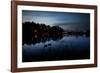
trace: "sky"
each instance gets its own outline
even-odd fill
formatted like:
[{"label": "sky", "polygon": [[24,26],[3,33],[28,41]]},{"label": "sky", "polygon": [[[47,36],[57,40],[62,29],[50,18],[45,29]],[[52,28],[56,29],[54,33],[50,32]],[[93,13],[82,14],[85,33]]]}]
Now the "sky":
[{"label": "sky", "polygon": [[52,26],[56,26],[54,25],[61,27],[65,30],[85,30],[90,29],[90,14],[88,13],[76,13],[72,12],[74,13],[70,12],[59,12],[45,11],[41,11],[27,10],[23,10],[22,13],[22,22],[32,22],[32,21],[37,23],[41,23]]}]

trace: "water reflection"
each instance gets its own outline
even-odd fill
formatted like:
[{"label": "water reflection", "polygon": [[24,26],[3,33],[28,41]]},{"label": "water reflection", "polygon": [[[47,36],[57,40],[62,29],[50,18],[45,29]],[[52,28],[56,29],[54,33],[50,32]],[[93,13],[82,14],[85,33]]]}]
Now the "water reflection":
[{"label": "water reflection", "polygon": [[26,42],[24,42],[23,47],[23,62],[27,62],[40,61],[47,61],[62,60],[70,60],[85,59],[89,59],[90,57],[90,37],[85,35],[77,35],[79,36],[71,35],[64,35],[56,36],[57,35],[53,36],[37,37],[32,38],[34,39]]},{"label": "water reflection", "polygon": [[26,44],[31,44],[42,43],[40,42],[44,43],[44,42],[52,40],[57,41],[61,39],[62,39],[63,35],[62,35],[57,36],[59,35],[55,36],[57,35],[50,36],[43,36],[45,35],[40,36],[34,35],[35,36],[31,38],[33,39],[24,40],[23,45]]}]

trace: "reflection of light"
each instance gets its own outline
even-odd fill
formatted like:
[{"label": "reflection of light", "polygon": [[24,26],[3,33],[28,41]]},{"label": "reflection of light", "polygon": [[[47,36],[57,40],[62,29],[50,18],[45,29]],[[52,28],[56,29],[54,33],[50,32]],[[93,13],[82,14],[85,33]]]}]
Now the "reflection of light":
[{"label": "reflection of light", "polygon": [[34,31],[35,32],[37,32],[36,28]]},{"label": "reflection of light", "polygon": [[35,38],[37,38],[37,35],[35,35]]}]

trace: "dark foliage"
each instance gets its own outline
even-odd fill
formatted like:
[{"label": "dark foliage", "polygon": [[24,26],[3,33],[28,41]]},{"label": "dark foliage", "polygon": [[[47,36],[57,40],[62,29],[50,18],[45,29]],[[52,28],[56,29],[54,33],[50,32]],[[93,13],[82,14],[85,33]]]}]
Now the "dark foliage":
[{"label": "dark foliage", "polygon": [[[23,31],[23,45],[25,43],[29,44],[34,43],[32,44],[40,42],[45,42],[47,39],[49,41],[51,39],[56,40],[57,40],[62,37],[63,31],[63,29],[62,28],[58,26],[54,26],[52,27],[48,25],[36,23],[34,22],[27,22],[23,23],[23,29],[22,27]],[[50,38],[50,37],[51,37],[52,38]],[[42,39],[41,40],[41,38],[42,38]]]}]

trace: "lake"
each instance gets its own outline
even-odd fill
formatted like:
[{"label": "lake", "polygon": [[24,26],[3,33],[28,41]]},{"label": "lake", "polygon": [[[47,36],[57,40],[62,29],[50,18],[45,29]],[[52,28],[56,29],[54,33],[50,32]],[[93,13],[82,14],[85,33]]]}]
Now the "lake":
[{"label": "lake", "polygon": [[22,49],[22,58],[23,56],[22,61],[25,62],[34,62],[38,61],[36,62],[43,61],[49,61],[64,60],[75,60],[86,59],[90,59],[90,37],[82,36],[64,36],[60,37],[53,37],[45,38],[47,37],[41,38],[41,42],[39,39],[37,43],[35,40],[35,43],[31,44],[33,43],[29,44],[23,44]]}]

